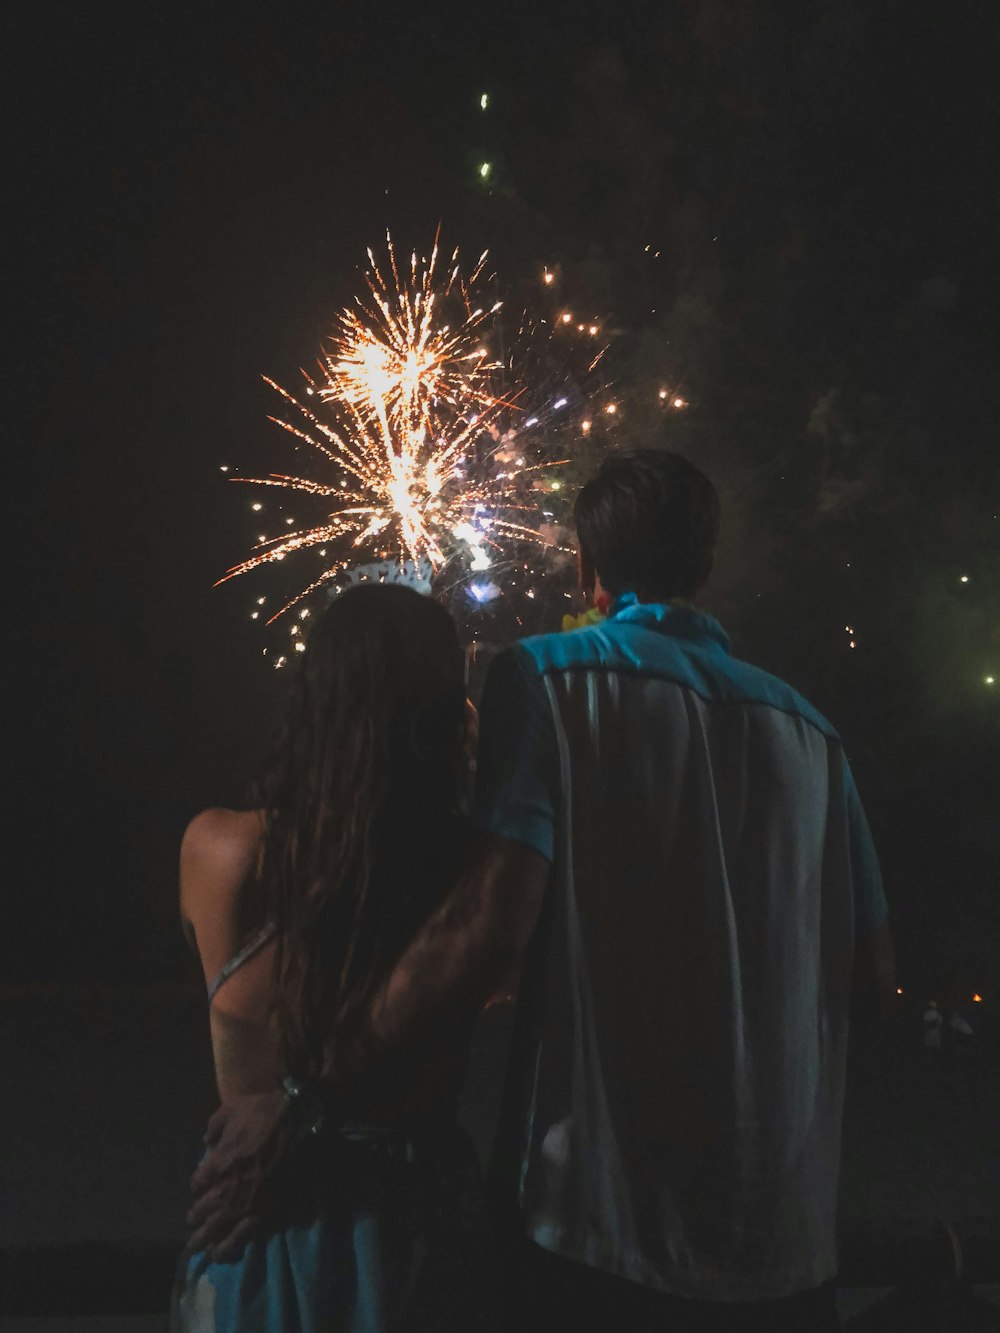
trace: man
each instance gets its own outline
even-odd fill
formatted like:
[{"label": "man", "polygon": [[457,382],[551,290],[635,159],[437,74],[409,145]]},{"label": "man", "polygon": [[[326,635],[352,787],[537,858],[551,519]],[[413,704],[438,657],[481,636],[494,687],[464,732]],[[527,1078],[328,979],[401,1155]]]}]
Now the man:
[{"label": "man", "polygon": [[[387,1051],[413,1049],[435,1017],[484,1000],[513,964],[522,970],[514,1041],[493,1175],[513,1229],[525,1238],[511,1259],[523,1301],[517,1327],[761,1327],[836,1328],[834,1227],[849,1007],[872,1013],[895,990],[884,895],[865,817],[836,731],[785,683],[732,657],[722,627],[689,604],[711,570],[718,520],[716,491],[699,470],[678,455],[649,450],[611,457],[583,489],[576,505],[582,585],[594,602],[611,604],[607,621],[580,630],[522,641],[496,657],[482,703],[476,821],[483,835],[460,886],[401,962],[372,1021]],[[239,1208],[226,1215],[227,1190],[258,1144],[272,1142],[281,1104],[272,1101],[220,1112],[211,1128],[218,1164],[202,1175],[198,1240],[225,1236]]]}]

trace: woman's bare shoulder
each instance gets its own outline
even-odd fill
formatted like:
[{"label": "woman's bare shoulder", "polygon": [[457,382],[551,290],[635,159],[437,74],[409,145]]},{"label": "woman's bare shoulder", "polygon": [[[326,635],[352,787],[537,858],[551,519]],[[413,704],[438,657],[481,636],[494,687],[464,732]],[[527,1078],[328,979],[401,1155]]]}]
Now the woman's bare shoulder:
[{"label": "woman's bare shoulder", "polygon": [[235,810],[216,807],[203,810],[191,820],[185,831],[182,847],[198,855],[213,856],[230,856],[249,847],[256,848],[264,829],[264,813],[259,810]]},{"label": "woman's bare shoulder", "polygon": [[190,910],[200,898],[228,896],[238,891],[248,878],[255,865],[264,828],[264,813],[258,810],[238,811],[220,808],[209,808],[196,815],[188,825],[181,844],[181,906]]}]

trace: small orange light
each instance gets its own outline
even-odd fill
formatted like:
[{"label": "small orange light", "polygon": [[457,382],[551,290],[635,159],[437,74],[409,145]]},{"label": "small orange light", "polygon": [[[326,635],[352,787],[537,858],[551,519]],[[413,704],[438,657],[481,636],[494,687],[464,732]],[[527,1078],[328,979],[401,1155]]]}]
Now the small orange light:
[{"label": "small orange light", "polygon": [[976,992],[972,997],[973,1002],[980,1003],[982,1002],[982,996]]},{"label": "small orange light", "polygon": [[572,314],[569,312],[564,312],[561,318],[563,323],[567,324],[572,322]]},{"label": "small orange light", "polygon": [[904,992],[902,987],[897,987],[896,990],[897,995],[902,995]]},{"label": "small orange light", "polygon": [[543,275],[543,279],[546,285],[550,285],[554,280],[554,274],[549,271],[545,271]]}]

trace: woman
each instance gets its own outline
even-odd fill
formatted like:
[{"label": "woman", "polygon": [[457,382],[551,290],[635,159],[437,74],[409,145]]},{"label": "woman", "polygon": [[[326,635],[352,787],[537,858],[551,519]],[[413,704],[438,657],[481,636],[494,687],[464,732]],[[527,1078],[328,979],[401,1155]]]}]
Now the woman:
[{"label": "woman", "polygon": [[[462,654],[450,616],[438,604],[402,586],[371,586],[341,593],[315,625],[300,660],[285,730],[256,810],[206,810],[187,828],[181,854],[181,916],[201,961],[209,991],[211,1034],[220,1099],[284,1084],[292,1097],[318,1077],[332,1050],[363,1045],[369,1006],[413,936],[450,887],[463,846],[462,804],[470,765]],[[467,1330],[492,1328],[488,1231],[474,1153],[453,1119],[471,1031],[437,1033],[433,1060],[423,1058],[343,1124],[306,1135],[268,1233],[250,1241],[238,1262],[218,1263],[202,1252],[184,1262],[174,1296],[174,1328],[228,1333],[232,1330]]]}]

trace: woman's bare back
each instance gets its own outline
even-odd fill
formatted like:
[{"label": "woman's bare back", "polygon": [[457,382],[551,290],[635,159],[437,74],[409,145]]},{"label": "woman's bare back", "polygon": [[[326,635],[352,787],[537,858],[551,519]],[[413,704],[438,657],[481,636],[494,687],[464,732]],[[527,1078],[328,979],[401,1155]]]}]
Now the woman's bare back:
[{"label": "woman's bare back", "polygon": [[[263,811],[235,811],[217,808],[201,812],[187,828],[181,847],[180,898],[182,919],[188,938],[198,953],[207,987],[212,987],[221,973],[267,924],[257,879],[264,827]],[[262,1091],[276,1087],[287,1073],[271,1008],[271,987],[276,941],[270,937],[222,981],[210,1002],[210,1026],[218,1092],[223,1101],[241,1093]],[[381,1122],[453,1111],[460,1091],[473,1024],[460,1023],[441,1036],[416,1069],[409,1067],[403,1084],[384,1090],[380,1105],[367,1108],[372,1118]]]},{"label": "woman's bare back", "polygon": [[[262,812],[209,809],[197,816],[187,828],[181,850],[180,897],[182,920],[199,957],[207,988],[265,923],[256,878],[264,825]],[[226,978],[210,1002],[210,1024],[218,1090],[223,1101],[237,1093],[265,1090],[279,1084],[285,1072],[276,1031],[270,1017],[270,992],[275,942],[269,939]]]}]

